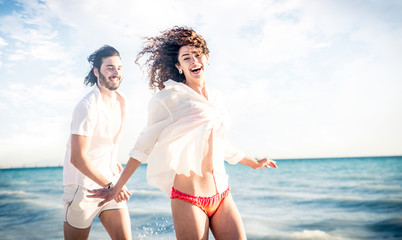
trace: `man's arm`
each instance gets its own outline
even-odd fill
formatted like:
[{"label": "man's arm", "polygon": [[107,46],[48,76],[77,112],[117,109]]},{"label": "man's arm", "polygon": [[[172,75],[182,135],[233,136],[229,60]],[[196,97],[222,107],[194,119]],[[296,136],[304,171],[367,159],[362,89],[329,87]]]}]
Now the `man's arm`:
[{"label": "man's arm", "polygon": [[79,135],[73,134],[71,137],[71,157],[70,161],[77,169],[85,175],[98,184],[103,187],[108,187],[110,181],[101,174],[92,164],[87,157],[87,153],[90,145],[91,139],[90,137]]},{"label": "man's arm", "polygon": [[[116,198],[129,179],[141,164],[141,162],[131,157],[130,158],[125,167],[118,181],[115,186],[110,189],[101,189],[89,190],[88,192],[92,194],[93,195],[87,195],[87,197],[92,198],[100,198],[105,199],[98,204],[99,207],[112,200]],[[125,197],[123,196],[117,199],[118,202],[123,201],[121,200],[125,201],[129,200]]]}]

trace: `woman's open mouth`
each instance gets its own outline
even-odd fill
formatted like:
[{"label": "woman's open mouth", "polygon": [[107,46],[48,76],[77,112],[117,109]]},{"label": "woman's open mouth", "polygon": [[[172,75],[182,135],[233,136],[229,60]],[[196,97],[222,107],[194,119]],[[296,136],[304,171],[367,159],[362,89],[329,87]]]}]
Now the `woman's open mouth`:
[{"label": "woman's open mouth", "polygon": [[197,67],[190,70],[192,71],[190,72],[195,73],[199,73],[201,71],[201,67]]}]

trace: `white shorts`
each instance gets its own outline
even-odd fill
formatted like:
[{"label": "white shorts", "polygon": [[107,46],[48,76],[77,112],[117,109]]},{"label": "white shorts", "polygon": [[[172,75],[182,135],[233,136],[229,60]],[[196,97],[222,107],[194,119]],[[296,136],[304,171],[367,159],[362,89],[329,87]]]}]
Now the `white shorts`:
[{"label": "white shorts", "polygon": [[88,189],[78,185],[66,185],[62,199],[64,203],[64,208],[65,216],[64,221],[73,227],[81,229],[85,229],[91,226],[95,216],[99,216],[102,212],[106,210],[119,209],[127,209],[126,201],[118,203],[114,200],[107,203],[101,207],[98,207],[98,204],[104,199],[96,198],[88,198],[87,195],[89,195]]}]

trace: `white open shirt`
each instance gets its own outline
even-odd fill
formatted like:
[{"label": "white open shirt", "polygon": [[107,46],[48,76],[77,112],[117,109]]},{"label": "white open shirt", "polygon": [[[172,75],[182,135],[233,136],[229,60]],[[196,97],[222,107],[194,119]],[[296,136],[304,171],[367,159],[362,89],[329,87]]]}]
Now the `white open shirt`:
[{"label": "white open shirt", "polygon": [[[114,141],[115,133],[113,132],[114,126],[111,126],[111,117],[104,104],[99,88],[96,85],[77,105],[74,110],[71,125],[71,134],[83,135],[91,138],[91,143],[88,150],[87,156],[92,165],[96,168],[108,179],[113,182],[117,181],[120,174],[117,165],[117,158],[118,144],[120,140],[120,136],[126,126],[127,106],[124,95],[120,92],[116,91],[123,99],[122,111],[124,111],[122,124],[123,123],[122,129],[115,143]],[[80,185],[89,189],[103,188],[81,172],[70,162],[71,156],[71,135],[67,145],[63,170],[63,185],[76,184]]]},{"label": "white open shirt", "polygon": [[204,145],[211,129],[213,129],[213,172],[219,194],[228,188],[228,178],[224,165],[224,160],[234,165],[244,158],[245,154],[232,146],[225,138],[229,123],[229,119],[222,102],[214,91],[208,90],[208,101],[186,85],[172,80],[164,82],[165,88],[154,95],[149,104],[148,111],[148,123],[138,138],[134,148],[130,152],[130,157],[134,158],[143,163],[148,163],[147,170],[147,179],[149,184],[159,188],[170,196],[175,175],[180,173],[190,177],[190,171],[202,176],[201,166],[203,158]]}]

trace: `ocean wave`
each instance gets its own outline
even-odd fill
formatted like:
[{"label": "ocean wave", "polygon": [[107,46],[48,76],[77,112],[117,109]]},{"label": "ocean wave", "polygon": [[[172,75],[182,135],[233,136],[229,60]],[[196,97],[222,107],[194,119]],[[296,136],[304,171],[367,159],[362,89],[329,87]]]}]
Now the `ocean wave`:
[{"label": "ocean wave", "polygon": [[151,190],[133,190],[129,189],[129,191],[133,193],[134,196],[143,197],[150,197],[161,196],[165,195],[162,191],[156,190],[157,191]]},{"label": "ocean wave", "polygon": [[294,232],[289,234],[282,232],[278,232],[274,231],[268,234],[264,234],[258,233],[255,232],[250,234],[249,232],[247,235],[248,239],[259,240],[347,240],[347,238],[344,238],[340,236],[333,235],[320,230],[304,230],[302,231]]},{"label": "ocean wave", "polygon": [[0,199],[10,198],[8,197],[12,196],[13,199],[24,199],[28,197],[35,197],[40,195],[35,193],[19,190],[0,190]]},{"label": "ocean wave", "polygon": [[401,185],[400,184],[399,186],[400,182],[390,182],[386,184],[369,184],[364,186],[360,186],[362,187],[369,190],[381,190],[394,192],[398,191],[399,193],[402,189]]},{"label": "ocean wave", "polygon": [[392,218],[383,220],[370,225],[367,227],[371,230],[378,233],[384,233],[382,234],[392,235],[392,237],[402,239],[402,217],[395,217],[397,218]]},{"label": "ocean wave", "polygon": [[19,185],[23,186],[31,184],[30,183],[29,181],[21,180],[19,180],[7,179],[7,181],[0,184],[0,187],[3,188],[14,187]]},{"label": "ocean wave", "polygon": [[39,207],[42,209],[48,209],[59,210],[64,208],[63,204],[60,198],[46,199],[40,198],[42,199],[26,199],[23,201],[29,204],[27,205],[33,208],[34,207]]},{"label": "ocean wave", "polygon": [[146,216],[153,215],[162,216],[166,217],[171,215],[171,213],[170,209],[160,209],[156,208],[152,207],[154,208],[143,209],[137,208],[129,208],[129,212],[133,214],[135,216]]},{"label": "ocean wave", "polygon": [[383,199],[368,199],[360,197],[352,196],[344,196],[340,197],[330,196],[332,197],[327,197],[309,200],[304,200],[298,201],[298,204],[309,205],[317,205],[322,207],[326,205],[333,206],[333,207],[347,209],[355,211],[364,211],[375,212],[373,211],[382,212],[386,211],[389,212],[402,212],[402,199],[395,198]]},{"label": "ocean wave", "polygon": [[322,231],[318,230],[303,230],[303,231],[290,234],[290,238],[292,239],[309,240],[345,240],[344,238],[336,236],[332,236]]},{"label": "ocean wave", "polygon": [[398,195],[380,198],[376,195],[366,194],[368,195],[344,193],[340,192],[339,195],[329,195],[324,192],[323,193],[311,192],[287,192],[255,193],[251,193],[247,192],[241,194],[233,193],[234,196],[244,201],[252,201],[271,202],[275,200],[285,202],[297,203],[297,205],[330,205],[343,208],[354,208],[361,209],[359,208],[386,210],[398,210],[402,212],[402,197]]}]

